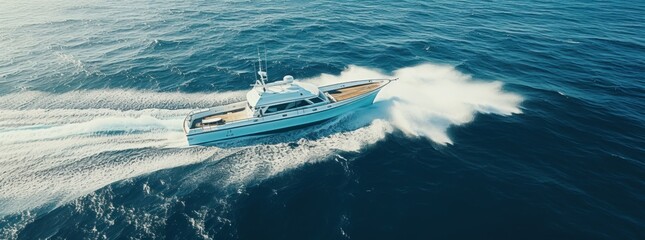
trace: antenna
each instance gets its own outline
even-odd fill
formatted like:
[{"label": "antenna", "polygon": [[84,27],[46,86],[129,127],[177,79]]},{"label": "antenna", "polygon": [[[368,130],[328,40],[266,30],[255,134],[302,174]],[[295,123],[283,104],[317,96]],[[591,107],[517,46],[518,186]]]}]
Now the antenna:
[{"label": "antenna", "polygon": [[[255,62],[253,60],[254,73],[258,71],[257,70]],[[258,80],[257,75],[254,74],[256,82],[255,80],[256,85],[258,82]]]},{"label": "antenna", "polygon": [[268,81],[268,63],[267,54],[266,45],[265,48],[265,76],[267,79]]},{"label": "antenna", "polygon": [[262,70],[262,65],[261,56],[259,50],[259,46],[257,51],[258,57],[259,71],[257,72],[260,77],[260,83],[262,86],[264,91],[266,92],[265,81],[267,77],[267,72]]}]

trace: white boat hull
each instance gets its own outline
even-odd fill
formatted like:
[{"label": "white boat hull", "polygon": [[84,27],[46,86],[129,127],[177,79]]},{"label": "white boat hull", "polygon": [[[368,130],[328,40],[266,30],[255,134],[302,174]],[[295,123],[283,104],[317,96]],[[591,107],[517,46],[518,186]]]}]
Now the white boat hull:
[{"label": "white boat hull", "polygon": [[234,126],[227,128],[201,129],[192,129],[187,132],[187,138],[189,145],[206,145],[213,144],[219,141],[235,138],[254,135],[261,134],[278,130],[287,129],[310,124],[320,122],[372,104],[380,89],[379,89],[354,99],[326,104],[316,108],[310,109],[306,109],[277,116],[254,118],[252,124],[238,126]]}]

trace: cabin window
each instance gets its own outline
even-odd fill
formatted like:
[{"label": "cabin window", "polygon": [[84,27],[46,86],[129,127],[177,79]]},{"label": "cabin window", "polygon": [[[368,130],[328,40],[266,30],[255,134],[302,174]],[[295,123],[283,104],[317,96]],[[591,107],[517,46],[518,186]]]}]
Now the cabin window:
[{"label": "cabin window", "polygon": [[285,110],[290,103],[283,103],[285,104],[280,104],[271,106],[264,112],[266,113],[272,113],[281,111]]},{"label": "cabin window", "polygon": [[300,101],[286,103],[270,106],[265,112],[265,114],[268,114],[282,111],[297,108],[302,107],[310,104],[308,102],[304,100],[300,100]]},{"label": "cabin window", "polygon": [[310,103],[304,100],[302,100],[297,102],[296,103],[295,109],[296,108],[302,107],[305,106],[310,105]]}]

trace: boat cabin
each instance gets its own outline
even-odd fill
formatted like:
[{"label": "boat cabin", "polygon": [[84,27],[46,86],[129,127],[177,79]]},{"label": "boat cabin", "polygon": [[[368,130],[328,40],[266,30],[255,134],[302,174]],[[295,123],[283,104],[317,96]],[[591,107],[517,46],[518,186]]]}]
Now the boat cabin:
[{"label": "boat cabin", "polygon": [[330,99],[313,84],[294,81],[292,76],[287,75],[280,81],[263,85],[256,85],[252,90],[247,93],[247,97],[248,107],[254,112],[253,117],[258,117],[270,115],[286,111],[291,111],[296,109],[308,107],[314,105],[328,102]]},{"label": "boat cabin", "polygon": [[382,80],[363,80],[345,83],[339,83],[321,87],[309,83],[297,81],[290,75],[285,76],[282,80],[266,84],[267,74],[262,67],[262,62],[258,56],[258,64],[260,68],[258,72],[259,79],[257,79],[253,87],[246,95],[246,101],[231,104],[198,111],[188,115],[184,121],[184,131],[197,128],[208,129],[222,125],[226,125],[233,122],[240,124],[249,124],[242,121],[249,120],[256,123],[258,119],[266,116],[272,119],[282,117],[295,116],[289,112],[299,111],[295,115],[306,112],[308,108],[312,107],[312,111],[316,111],[318,105],[323,105],[331,103],[339,103],[379,89],[384,85]]}]

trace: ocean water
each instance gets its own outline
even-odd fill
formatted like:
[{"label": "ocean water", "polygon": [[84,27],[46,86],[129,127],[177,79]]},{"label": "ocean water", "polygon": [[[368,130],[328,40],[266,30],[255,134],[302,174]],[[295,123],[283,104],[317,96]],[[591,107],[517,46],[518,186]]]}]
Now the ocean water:
[{"label": "ocean water", "polygon": [[[112,1],[10,0],[0,2],[0,239],[490,239],[645,239],[645,2],[641,1],[259,1]],[[320,84],[383,76],[400,78],[380,92],[374,105],[318,125],[250,140],[233,147],[188,147],[181,128],[182,119],[189,111],[241,100],[254,80],[253,65],[258,47],[268,51],[269,79],[279,79],[288,73],[298,79]]]}]

